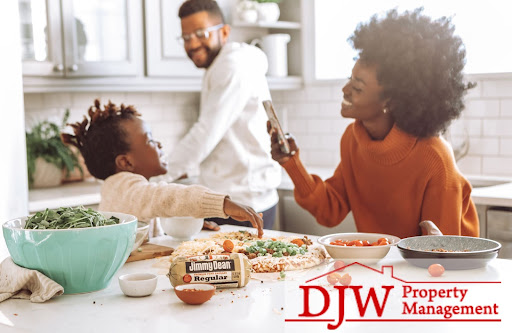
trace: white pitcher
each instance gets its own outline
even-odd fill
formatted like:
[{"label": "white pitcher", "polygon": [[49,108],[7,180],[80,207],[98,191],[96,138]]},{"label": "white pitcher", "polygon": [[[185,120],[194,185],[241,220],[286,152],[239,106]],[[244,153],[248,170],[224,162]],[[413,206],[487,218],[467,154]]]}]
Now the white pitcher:
[{"label": "white pitcher", "polygon": [[272,34],[261,37],[261,39],[255,39],[251,41],[251,45],[258,45],[263,51],[267,55],[268,61],[269,66],[267,74],[268,76],[277,77],[285,77],[288,75],[287,54],[287,44],[290,42],[291,38],[289,34]]}]

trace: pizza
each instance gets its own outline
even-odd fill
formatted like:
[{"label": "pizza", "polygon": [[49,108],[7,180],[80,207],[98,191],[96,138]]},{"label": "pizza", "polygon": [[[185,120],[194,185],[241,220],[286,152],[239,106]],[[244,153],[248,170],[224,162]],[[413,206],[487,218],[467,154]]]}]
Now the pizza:
[{"label": "pizza", "polygon": [[173,253],[170,257],[171,261],[175,258],[184,256],[185,257],[214,254],[242,253],[247,256],[251,265],[251,271],[255,273],[264,273],[288,271],[303,269],[319,265],[325,260],[326,256],[324,248],[319,245],[314,245],[310,239],[306,236],[300,238],[294,237],[263,238],[259,239],[256,235],[246,231],[238,231],[236,232],[223,232],[214,234],[210,238],[198,239],[182,243]]}]

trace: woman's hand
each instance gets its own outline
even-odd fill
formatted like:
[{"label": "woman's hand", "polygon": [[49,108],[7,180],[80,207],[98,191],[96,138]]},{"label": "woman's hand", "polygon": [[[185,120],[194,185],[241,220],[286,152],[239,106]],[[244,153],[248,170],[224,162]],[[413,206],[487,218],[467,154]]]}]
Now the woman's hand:
[{"label": "woman's hand", "polygon": [[280,164],[285,164],[297,151],[298,153],[298,148],[294,139],[290,134],[286,134],[288,143],[290,147],[290,153],[288,154],[284,153],[281,149],[281,145],[278,138],[277,133],[272,127],[270,121],[267,121],[267,131],[271,136],[271,152],[272,158]]},{"label": "woman's hand", "polygon": [[439,228],[431,221],[427,220],[420,222],[419,225],[421,229],[422,236],[425,235],[443,235]]},{"label": "woman's hand", "polygon": [[253,208],[234,202],[230,198],[226,197],[224,201],[224,210],[225,214],[234,219],[238,221],[249,221],[253,227],[257,229],[258,233],[258,238],[261,238],[263,234],[263,221],[261,215],[255,212]]}]

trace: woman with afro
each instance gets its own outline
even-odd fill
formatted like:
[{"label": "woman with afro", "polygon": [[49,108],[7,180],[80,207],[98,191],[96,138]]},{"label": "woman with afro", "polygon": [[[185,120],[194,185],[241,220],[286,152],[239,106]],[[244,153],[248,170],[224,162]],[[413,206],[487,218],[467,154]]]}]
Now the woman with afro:
[{"label": "woman with afro", "polygon": [[308,173],[300,160],[298,147],[293,139],[288,139],[293,153],[285,154],[280,150],[277,137],[268,124],[272,137],[272,156],[288,173],[295,185],[294,195],[297,202],[314,216],[320,224],[330,227],[338,225],[352,211],[358,231],[392,234],[401,237],[440,233],[454,235],[479,236],[479,225],[476,210],[470,197],[471,186],[458,170],[451,148],[440,135],[463,110],[463,95],[473,85],[464,83],[462,71],[465,63],[465,50],[461,39],[454,35],[454,28],[448,18],[434,20],[422,14],[422,8],[400,14],[392,9],[382,19],[374,15],[368,23],[359,25],[349,40],[359,53],[350,78],[342,90],[341,116],[356,120],[346,128],[340,143],[341,160],[332,177],[323,182],[318,176]]}]

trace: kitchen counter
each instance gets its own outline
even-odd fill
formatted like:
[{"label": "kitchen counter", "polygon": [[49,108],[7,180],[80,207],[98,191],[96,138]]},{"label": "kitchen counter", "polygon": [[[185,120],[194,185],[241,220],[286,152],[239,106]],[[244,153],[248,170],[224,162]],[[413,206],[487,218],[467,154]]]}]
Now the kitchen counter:
[{"label": "kitchen counter", "polygon": [[[32,303],[27,300],[10,299],[0,304],[0,332],[16,332],[171,332],[270,332],[327,331],[328,318],[313,323],[297,321],[304,308],[303,290],[298,285],[320,285],[331,295],[331,306],[324,316],[335,318],[338,323],[337,292],[323,277],[307,284],[306,280],[333,270],[330,264],[321,265],[304,271],[288,272],[284,280],[277,280],[278,274],[257,274],[245,288],[218,290],[211,300],[202,305],[193,306],[182,303],[176,296],[166,275],[168,259],[164,257],[125,264],[115,276],[110,285],[102,291],[73,295],[62,295],[42,304]],[[354,304],[345,308],[345,320],[340,328],[345,332],[384,331],[414,329],[415,333],[426,332],[447,332],[455,329],[466,332],[489,330],[502,333],[512,322],[512,318],[506,315],[512,313],[511,289],[512,277],[512,260],[496,259],[483,268],[466,271],[448,271],[440,278],[431,278],[425,269],[409,265],[400,257],[397,248],[393,247],[385,258],[370,268],[358,265],[344,269],[353,277],[352,285],[373,286],[379,289],[384,285],[395,284],[395,290],[391,293],[382,318],[390,318],[400,305],[402,285],[410,285],[416,288],[467,288],[469,297],[465,301],[445,299],[424,303],[430,305],[445,304],[470,305],[496,303],[499,310],[498,315],[492,317],[496,322],[443,322],[443,316],[436,315],[436,321],[425,321],[425,316],[415,315],[416,320],[408,323],[389,321],[358,321],[357,306],[348,292],[346,301]],[[158,284],[154,293],[149,297],[133,298],[124,296],[118,285],[118,276],[133,272],[148,272],[158,274]],[[155,238],[152,242],[164,245],[178,245],[169,236]],[[317,313],[321,310],[320,297],[313,297],[312,290],[311,313]],[[292,234],[274,231],[265,231],[265,235],[273,237]],[[233,231],[247,228],[224,225],[221,231]],[[212,232],[202,231],[199,237],[207,237]],[[366,316],[376,319],[373,309]],[[453,319],[468,318],[460,315],[454,315]],[[366,299],[367,290],[360,294]],[[318,237],[310,236],[314,240]],[[398,315],[402,319],[407,317]]]},{"label": "kitchen counter", "polygon": [[30,213],[31,213],[43,210],[47,208],[53,209],[61,207],[69,207],[83,205],[97,205],[100,201],[100,191],[102,182],[93,178],[80,182],[74,182],[55,187],[49,188],[31,189],[29,192],[29,203],[28,208]]}]

